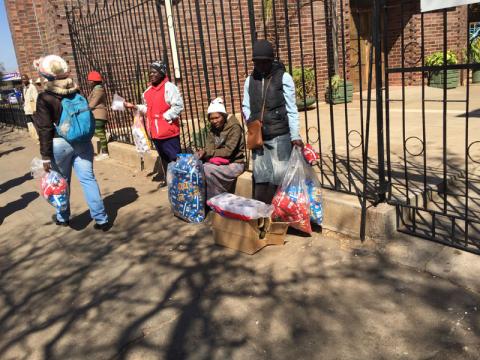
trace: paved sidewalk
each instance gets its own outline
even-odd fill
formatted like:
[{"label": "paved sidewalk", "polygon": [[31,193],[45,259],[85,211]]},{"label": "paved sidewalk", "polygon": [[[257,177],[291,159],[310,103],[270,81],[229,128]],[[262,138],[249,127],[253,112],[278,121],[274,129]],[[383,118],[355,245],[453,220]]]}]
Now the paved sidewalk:
[{"label": "paved sidewalk", "polygon": [[38,150],[24,133],[10,132],[0,128],[0,359],[122,359],[410,359],[480,359],[480,292],[477,282],[479,257],[444,248],[423,240],[400,238],[378,249],[343,238],[318,235],[310,238],[290,236],[284,247],[268,247],[252,257],[215,246],[208,226],[185,224],[170,215],[166,193],[148,178],[111,160],[95,164],[97,176],[114,226],[108,233],[94,231],[77,180],[73,182],[72,196],[73,210],[72,228],[58,228],[49,221],[53,209],[36,193],[38,184],[28,176],[29,163]]}]

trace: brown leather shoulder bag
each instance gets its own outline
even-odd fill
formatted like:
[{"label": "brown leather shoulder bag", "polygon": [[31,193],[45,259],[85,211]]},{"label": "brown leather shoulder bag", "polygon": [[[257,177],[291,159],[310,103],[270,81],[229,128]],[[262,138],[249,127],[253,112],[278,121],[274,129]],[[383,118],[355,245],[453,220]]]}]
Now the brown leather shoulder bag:
[{"label": "brown leather shoulder bag", "polygon": [[271,78],[268,81],[266,89],[264,93],[263,100],[262,110],[261,114],[261,118],[251,121],[247,123],[247,134],[246,145],[248,150],[253,150],[258,149],[263,147],[263,136],[262,134],[263,120],[265,108],[267,93],[270,84]]}]

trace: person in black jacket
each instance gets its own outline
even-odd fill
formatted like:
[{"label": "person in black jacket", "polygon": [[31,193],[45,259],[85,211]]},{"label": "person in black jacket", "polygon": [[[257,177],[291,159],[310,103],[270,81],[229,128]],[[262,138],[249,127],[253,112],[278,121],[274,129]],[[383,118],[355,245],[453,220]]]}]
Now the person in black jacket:
[{"label": "person in black jacket", "polygon": [[[59,122],[62,112],[62,98],[72,98],[78,93],[78,87],[69,76],[68,66],[64,59],[55,55],[50,55],[37,61],[40,75],[44,77],[49,81],[45,84],[45,91],[38,96],[34,118],[34,122],[38,130],[40,145],[40,151],[43,161],[45,171],[55,170],[62,174],[70,184],[72,168],[73,167],[83,189],[83,192],[90,210],[91,216],[95,221],[94,229],[108,230],[108,219],[98,185],[93,170],[93,159],[94,153],[91,141],[70,143],[58,135],[55,127]],[[70,207],[65,211],[58,211],[53,219],[57,225],[68,226],[70,217]]]},{"label": "person in black jacket", "polygon": [[287,72],[283,64],[274,60],[274,48],[267,40],[259,40],[254,43],[253,54],[254,69],[251,75],[245,81],[242,106],[245,119],[248,122],[261,119],[264,147],[253,151],[254,198],[264,202],[270,204],[278,187],[282,182],[290,157],[292,146],[304,147],[299,130],[299,119],[295,96],[295,86],[292,76]]}]

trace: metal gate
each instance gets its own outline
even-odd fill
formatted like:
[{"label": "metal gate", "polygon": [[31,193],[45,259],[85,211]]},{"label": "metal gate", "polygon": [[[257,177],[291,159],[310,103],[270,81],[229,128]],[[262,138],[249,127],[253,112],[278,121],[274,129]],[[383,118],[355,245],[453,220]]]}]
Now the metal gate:
[{"label": "metal gate", "polygon": [[[322,156],[319,172],[324,187],[373,199],[378,198],[378,176],[375,169],[364,166],[365,130],[371,114],[379,109],[371,108],[375,78],[363,70],[374,67],[372,46],[368,50],[360,45],[363,40],[359,36],[357,49],[349,48],[350,7],[345,1],[239,0],[216,1],[198,0],[165,1],[155,0],[107,0],[69,4],[66,10],[79,83],[84,92],[88,92],[86,74],[91,70],[98,70],[105,77],[108,99],[116,92],[131,101],[141,101],[142,90],[146,89],[148,66],[153,59],[162,58],[168,62],[170,79],[181,89],[185,102],[185,110],[182,121],[182,143],[185,151],[202,146],[207,127],[206,110],[211,99],[217,96],[223,96],[229,111],[241,119],[241,103],[244,81],[253,69],[251,55],[253,41],[257,38],[266,38],[275,44],[277,56],[295,78],[299,108],[306,108],[300,112],[304,139],[315,146]],[[111,112],[109,128],[113,138],[118,141],[132,143],[130,128],[132,120],[128,114]],[[358,90],[354,97],[350,77],[358,72]],[[372,44],[373,28],[368,24],[368,29],[363,38]]]},{"label": "metal gate", "polygon": [[[318,171],[323,186],[331,190],[357,195],[363,209],[361,229],[365,229],[366,207],[386,201],[397,208],[398,226],[400,230],[475,252],[480,248],[478,240],[479,199],[474,166],[478,160],[479,138],[472,120],[477,113],[470,94],[474,89],[469,76],[479,65],[473,63],[473,42],[468,40],[468,16],[461,29],[465,42],[449,24],[459,19],[466,7],[419,15],[419,0],[394,1],[390,0],[231,0],[221,1],[199,0],[106,0],[67,5],[67,17],[74,51],[77,73],[82,89],[87,90],[85,78],[88,71],[95,69],[105,75],[108,95],[116,93],[138,103],[147,82],[148,63],[160,57],[168,62],[170,79],[180,88],[185,100],[181,139],[185,152],[202,147],[207,129],[206,110],[212,97],[223,96],[229,112],[241,119],[241,103],[244,80],[252,70],[251,53],[253,41],[258,38],[268,38],[275,46],[277,57],[294,77],[303,138],[318,150],[322,159]],[[132,143],[129,114],[112,113],[109,128],[116,141]],[[428,66],[426,61],[431,52],[441,51],[437,58],[445,60],[454,36],[458,62],[438,67]],[[452,69],[461,73],[462,84],[460,88],[449,90]],[[459,134],[458,121],[463,121],[462,142],[449,140],[449,131]],[[440,88],[428,87],[433,75],[444,80]]]},{"label": "metal gate", "polygon": [[[388,202],[397,208],[397,226],[400,231],[480,254],[480,174],[478,166],[480,159],[480,127],[478,122],[479,90],[476,84],[472,84],[472,71],[478,70],[480,39],[469,31],[469,25],[472,15],[469,6],[446,9],[431,13],[419,14],[414,31],[407,25],[418,9],[418,2],[411,1],[387,2],[383,12],[384,30],[384,52],[391,43],[386,34],[396,34],[401,50],[396,59],[385,56],[385,112],[388,197]],[[399,15],[397,19],[391,17],[392,12]],[[459,16],[464,16],[465,22],[459,21]],[[419,86],[407,86],[410,82]]]}]

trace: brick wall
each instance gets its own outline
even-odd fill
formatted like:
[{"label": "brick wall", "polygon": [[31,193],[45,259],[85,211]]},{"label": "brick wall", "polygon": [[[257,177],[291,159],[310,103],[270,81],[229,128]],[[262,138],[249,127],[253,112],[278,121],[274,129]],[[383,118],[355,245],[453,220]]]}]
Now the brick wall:
[{"label": "brick wall", "polygon": [[[139,96],[146,85],[148,65],[152,60],[167,57],[172,71],[173,64],[164,6],[159,14],[156,0],[138,2],[106,0],[95,2],[70,1],[70,5],[91,4],[91,9],[76,9],[73,14],[72,33],[77,60],[75,69],[63,0],[27,0],[23,1],[5,0],[18,60],[21,72],[33,75],[32,60],[42,55],[54,53],[64,56],[71,65],[84,91],[87,91],[85,78],[88,71],[95,69],[105,76],[110,99],[115,91],[132,101],[139,101]],[[251,53],[251,35],[248,2],[244,0],[207,1],[181,0],[173,8],[173,20],[182,77],[174,79],[184,95],[186,124],[185,133],[195,133],[204,123],[204,115],[210,99],[217,96],[224,96],[228,110],[240,115],[244,80],[252,70]],[[350,79],[350,72],[359,70],[350,66],[350,56],[342,57],[342,53],[350,54],[350,0],[337,0],[334,15],[326,7],[330,2],[300,0],[275,1],[275,11],[271,12],[262,5],[262,0],[253,0],[257,37],[270,39],[277,47],[279,58],[288,66],[290,52],[292,67],[315,68],[318,99],[322,98],[328,76],[337,70],[340,76]],[[399,1],[389,0],[387,28],[389,67],[401,66],[401,35],[403,30],[406,66],[419,65],[421,35],[419,1],[405,3],[402,17]],[[466,6],[448,12],[448,47],[460,55],[466,41]],[[442,49],[442,12],[424,14],[425,56]],[[129,136],[128,124],[131,120],[127,114],[112,114],[111,126]],[[406,85],[420,84],[421,74],[406,74]],[[401,79],[399,75],[391,75],[391,84],[399,84]],[[338,27],[337,39],[332,34],[333,18]],[[334,64],[333,54],[336,47],[338,54],[338,66]],[[40,37],[35,22],[35,12],[40,32]],[[162,40],[165,34],[165,48]]]},{"label": "brick wall", "polygon": [[62,56],[69,62],[74,72],[74,64],[67,25],[65,19],[64,2],[59,0],[24,0],[20,1],[14,0],[6,0],[5,4],[18,64],[20,72],[34,78],[39,77],[32,65],[34,60],[42,56],[50,54],[57,54]]},{"label": "brick wall", "polygon": [[[224,96],[226,103],[233,112],[240,113],[244,79],[251,73],[253,67],[251,60],[251,36],[248,3],[244,1],[207,2],[200,10],[202,22],[200,26],[193,1],[183,1],[173,10],[180,15],[180,20],[174,16],[179,49],[182,56],[184,72],[180,83],[188,102],[191,97],[197,100],[191,104],[193,114],[202,112],[208,103],[208,92],[205,87],[208,81],[211,96]],[[325,6],[323,2],[300,2],[289,0],[286,13],[283,1],[276,1],[275,12],[263,17],[262,13],[267,11],[262,6],[262,1],[254,0],[255,21],[258,38],[267,38],[278,47],[278,57],[288,68],[290,51],[292,68],[301,67],[313,68],[316,62],[316,74],[320,99],[323,94],[328,75],[327,31],[325,15]],[[349,47],[349,10],[348,1],[344,1],[342,9],[339,0],[337,14],[344,13],[344,37],[346,52]],[[207,73],[203,71],[200,29],[203,34],[205,48]],[[343,76],[343,65],[342,51],[340,48],[340,72]],[[339,24],[338,46],[341,47],[341,24]],[[349,59],[346,58],[346,74],[349,78]]]},{"label": "brick wall", "polygon": [[[402,9],[399,2],[391,0],[389,4],[391,7],[388,13],[388,60],[390,68],[402,66],[402,21],[403,23],[404,64],[406,67],[421,66],[422,64],[421,53],[422,33],[420,7],[420,2],[409,2],[404,5],[402,17]],[[460,62],[464,61],[463,56],[463,52],[466,47],[467,41],[467,8],[464,6],[447,11],[447,49],[451,50],[455,52]],[[424,33],[424,50],[425,58],[437,51],[443,51],[443,40],[444,26],[443,11],[424,13],[424,25],[423,29]],[[421,85],[422,73],[406,73],[404,81],[406,85]],[[393,85],[400,85],[402,81],[400,74],[394,74],[390,76],[390,83]]]}]

